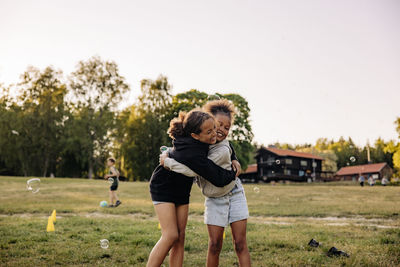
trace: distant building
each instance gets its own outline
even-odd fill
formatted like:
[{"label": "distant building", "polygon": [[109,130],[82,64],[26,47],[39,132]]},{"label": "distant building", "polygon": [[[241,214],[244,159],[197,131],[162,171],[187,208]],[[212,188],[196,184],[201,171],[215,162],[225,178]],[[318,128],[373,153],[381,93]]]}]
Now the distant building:
[{"label": "distant building", "polygon": [[388,179],[392,176],[393,172],[392,168],[386,163],[377,163],[373,164],[368,164],[352,166],[343,167],[335,174],[335,178],[339,180],[349,180],[356,181],[361,173],[367,180],[370,176],[371,177],[376,180],[377,179],[382,179],[385,175]]},{"label": "distant building", "polygon": [[272,147],[258,149],[256,157],[257,164],[250,165],[239,177],[245,182],[255,182],[262,181],[266,182],[284,180],[303,182],[308,180],[325,179],[332,173],[322,171],[322,164],[323,158],[309,153],[298,152],[291,150],[280,149]]},{"label": "distant building", "polygon": [[239,176],[240,180],[244,182],[255,182],[259,180],[257,172],[257,164],[250,164],[252,165],[248,165],[247,169],[243,171],[242,172]]}]

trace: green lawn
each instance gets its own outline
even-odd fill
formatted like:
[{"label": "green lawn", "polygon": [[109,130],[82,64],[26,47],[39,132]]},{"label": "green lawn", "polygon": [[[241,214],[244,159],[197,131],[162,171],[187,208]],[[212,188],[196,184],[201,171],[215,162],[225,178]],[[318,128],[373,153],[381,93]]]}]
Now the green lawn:
[{"label": "green lawn", "polygon": [[[40,192],[34,195],[26,190],[26,178],[0,177],[0,266],[52,266],[56,265],[113,266],[144,266],[150,250],[160,236],[149,194],[147,183],[121,183],[119,194],[123,204],[115,209],[99,208],[100,200],[108,200],[108,184],[104,181],[92,181],[81,179],[42,179]],[[321,265],[336,266],[342,265],[359,266],[393,266],[400,265],[400,187],[361,187],[350,184],[333,184],[251,185],[245,185],[246,193],[251,216],[248,228],[248,240],[253,266],[317,266]],[[204,266],[207,246],[207,231],[202,222],[203,199],[198,189],[193,187],[189,223],[187,229],[184,266]],[[238,266],[231,241],[231,236],[228,231],[221,256],[220,266]],[[331,258],[326,256],[326,252],[332,245],[351,254],[349,258]],[[57,209],[56,233],[46,233],[47,218],[53,209]],[[312,237],[324,244],[319,248],[311,248],[306,245]],[[104,238],[110,240],[110,247],[102,250],[99,241]],[[259,187],[259,193],[255,193],[254,187]]]}]

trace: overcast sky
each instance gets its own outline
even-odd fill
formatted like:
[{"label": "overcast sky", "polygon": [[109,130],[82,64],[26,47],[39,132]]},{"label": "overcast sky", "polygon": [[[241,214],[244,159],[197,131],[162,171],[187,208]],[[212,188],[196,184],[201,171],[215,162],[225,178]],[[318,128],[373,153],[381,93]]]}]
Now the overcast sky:
[{"label": "overcast sky", "polygon": [[90,1],[10,1],[0,0],[0,83],[8,84],[17,82],[21,73],[30,65],[42,68],[52,65],[63,70],[67,74],[73,71],[78,61],[96,55],[116,62],[133,91],[126,98],[132,103],[140,92],[139,81],[144,78],[156,79],[159,74],[167,75],[173,86],[173,94],[193,88],[212,93],[238,93],[249,101],[253,129],[256,142],[267,144],[276,141],[294,143],[314,142],[319,137],[335,138],[351,136],[357,144],[364,145],[368,138],[372,143],[378,136],[388,140],[397,138],[394,121],[400,114],[400,0],[357,0],[313,1],[309,0],[275,1],[192,1],[188,0],[176,1],[104,1],[100,0]]}]

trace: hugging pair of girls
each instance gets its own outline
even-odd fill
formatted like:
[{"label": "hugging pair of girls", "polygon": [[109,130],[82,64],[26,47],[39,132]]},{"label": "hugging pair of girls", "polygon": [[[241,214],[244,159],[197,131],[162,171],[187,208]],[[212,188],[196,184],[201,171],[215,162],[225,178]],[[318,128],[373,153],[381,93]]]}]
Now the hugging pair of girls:
[{"label": "hugging pair of girls", "polygon": [[152,250],[147,263],[147,267],[160,266],[169,252],[169,263],[170,267],[183,266],[185,233],[188,215],[190,193],[193,182],[193,177],[196,177],[197,183],[206,199],[205,206],[204,220],[207,225],[209,240],[207,258],[207,266],[219,266],[219,255],[222,247],[224,228],[230,223],[235,251],[238,257],[240,266],[250,266],[250,256],[247,245],[246,236],[247,219],[249,215],[244,189],[240,181],[236,176],[240,173],[240,167],[232,146],[226,139],[234,119],[234,105],[226,99],[208,102],[201,110],[193,110],[187,113],[182,112],[170,122],[168,132],[173,141],[173,147],[166,153],[160,154],[160,164],[154,171],[150,181],[150,191],[155,210],[160,223],[162,236]]}]

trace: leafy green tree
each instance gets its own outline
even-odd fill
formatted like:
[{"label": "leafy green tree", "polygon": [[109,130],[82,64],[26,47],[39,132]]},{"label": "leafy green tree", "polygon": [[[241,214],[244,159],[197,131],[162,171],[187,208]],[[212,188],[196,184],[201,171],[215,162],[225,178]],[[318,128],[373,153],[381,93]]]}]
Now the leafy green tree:
[{"label": "leafy green tree", "polygon": [[23,88],[23,92],[18,99],[22,102],[25,122],[24,127],[29,124],[29,128],[21,132],[28,132],[29,137],[32,139],[32,144],[28,147],[36,149],[29,152],[36,156],[35,160],[30,162],[38,162],[43,178],[49,174],[49,168],[54,173],[55,165],[55,161],[60,151],[60,137],[62,133],[64,120],[64,98],[67,92],[65,83],[62,80],[62,72],[58,71],[51,67],[48,67],[41,72],[38,69],[30,68],[22,75],[22,80],[19,86]]},{"label": "leafy green tree", "polygon": [[384,162],[388,163],[389,166],[393,168],[393,160],[392,162],[393,153],[391,153],[385,148],[388,146],[388,142],[385,142],[383,139],[379,138],[375,141],[374,146],[371,151],[371,158],[374,163]]},{"label": "leafy green tree", "polygon": [[[400,175],[400,143],[399,141],[396,145],[394,141],[392,141],[388,143],[386,149],[387,151],[393,153],[392,159],[393,165],[396,171],[397,171],[397,175]],[[400,117],[397,117],[395,121],[396,129],[396,130],[399,135],[399,140],[400,138]]]},{"label": "leafy green tree", "polygon": [[364,161],[359,150],[350,137],[347,141],[342,137],[341,136],[337,142],[331,142],[328,147],[329,150],[333,150],[337,157],[337,165],[338,169],[345,166],[362,164]]},{"label": "leafy green tree", "polygon": [[160,76],[155,80],[146,79],[141,81],[141,94],[137,103],[130,108],[129,118],[125,115],[123,121],[126,121],[124,129],[125,135],[122,142],[121,149],[125,167],[129,175],[133,176],[135,180],[148,180],[151,176],[152,171],[158,164],[158,156],[160,152],[159,148],[163,145],[170,145],[170,140],[167,134],[167,129],[169,124],[168,111],[170,107],[171,99],[170,91],[171,87],[166,76]]},{"label": "leafy green tree", "polygon": [[328,139],[326,138],[320,138],[316,140],[315,148],[319,151],[321,151],[328,150],[329,146],[329,142],[330,143]]},{"label": "leafy green tree", "polygon": [[10,88],[4,86],[0,83],[0,152],[0,173],[4,175],[21,175],[23,169],[17,165],[19,165],[19,154],[17,149],[20,145],[21,139],[17,137],[19,128],[16,127],[18,123],[17,118],[17,112],[21,109],[15,110],[18,107],[10,96]]},{"label": "leafy green tree", "polygon": [[81,164],[86,165],[88,169],[87,174],[88,178],[93,178],[96,167],[101,167],[110,149],[111,140],[109,135],[115,126],[115,112],[123,96],[129,90],[129,86],[125,82],[125,78],[119,74],[118,66],[115,62],[109,61],[104,61],[99,57],[95,56],[86,61],[80,61],[75,72],[72,73],[69,79],[70,96],[70,100],[73,104],[73,113],[77,120],[75,129],[78,140],[72,140],[72,142],[78,142],[82,154],[79,158],[82,160]]},{"label": "leafy green tree", "polygon": [[59,137],[62,130],[62,125],[64,117],[64,97],[66,93],[66,87],[62,80],[62,73],[49,66],[42,71],[30,66],[27,71],[21,76],[21,82],[11,88],[18,93],[14,98],[11,98],[9,92],[3,91],[3,95],[1,99],[1,107],[2,111],[0,114],[1,125],[0,130],[1,139],[0,144],[1,158],[3,158],[7,168],[17,175],[41,175],[46,176],[55,169],[55,159],[59,153],[60,149]]}]

